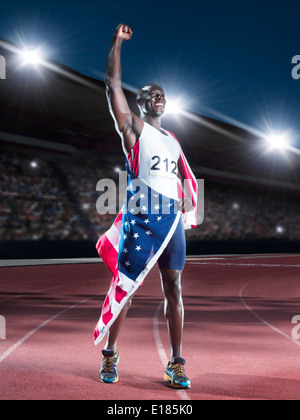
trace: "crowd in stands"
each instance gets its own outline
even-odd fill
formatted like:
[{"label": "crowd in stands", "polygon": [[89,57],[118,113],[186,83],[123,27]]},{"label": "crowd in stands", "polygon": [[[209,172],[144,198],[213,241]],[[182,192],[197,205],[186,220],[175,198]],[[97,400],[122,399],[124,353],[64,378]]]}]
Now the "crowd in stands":
[{"label": "crowd in stands", "polygon": [[205,215],[204,222],[196,229],[191,230],[187,232],[188,239],[209,240],[263,240],[267,239],[300,240],[300,220],[298,216],[300,209],[300,200],[295,199],[295,195],[275,193],[270,196],[250,187],[246,189],[230,186],[218,185],[206,185],[205,190]]},{"label": "crowd in stands", "polygon": [[[86,240],[98,237],[111,226],[116,214],[98,215],[95,204],[101,193],[96,191],[96,186],[99,180],[110,177],[117,179],[116,173],[107,174],[107,170],[84,164],[52,162],[38,157],[34,158],[29,155],[2,150],[0,157],[1,180],[0,185],[0,241],[19,240]],[[187,239],[206,240],[241,240],[276,239],[299,240],[300,226],[299,216],[300,205],[292,194],[281,197],[278,193],[266,195],[247,188],[242,189],[227,185],[208,183],[205,187],[205,221],[197,228],[187,232]]]},{"label": "crowd in stands", "polygon": [[101,236],[111,225],[116,217],[116,214],[110,214],[108,213],[100,216],[96,209],[97,200],[101,192],[96,191],[97,185],[100,180],[110,177],[116,178],[116,175],[112,170],[110,174],[101,168],[97,167],[91,167],[87,165],[71,164],[66,164],[63,169],[64,174],[73,196],[73,202],[77,202],[77,210],[82,212],[91,225],[97,237]]},{"label": "crowd in stands", "polygon": [[1,153],[0,160],[1,181],[0,186],[0,240],[73,240],[88,239],[87,233],[83,225],[78,223],[78,216],[74,211],[72,204],[68,199],[67,192],[62,187],[59,179],[53,168],[45,161],[39,159],[35,160],[26,155],[14,153]]}]

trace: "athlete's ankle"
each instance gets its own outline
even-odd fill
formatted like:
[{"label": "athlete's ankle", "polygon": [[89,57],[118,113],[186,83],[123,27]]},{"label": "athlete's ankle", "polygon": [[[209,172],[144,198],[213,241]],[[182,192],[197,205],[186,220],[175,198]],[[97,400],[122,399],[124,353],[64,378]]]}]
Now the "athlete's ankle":
[{"label": "athlete's ankle", "polygon": [[117,348],[116,345],[106,345],[104,349],[105,350],[109,350],[114,352],[115,353],[117,352]]},{"label": "athlete's ankle", "polygon": [[174,360],[179,357],[180,359],[182,356],[181,352],[173,352],[172,354],[171,352],[170,358],[170,362],[173,363],[174,363]]}]

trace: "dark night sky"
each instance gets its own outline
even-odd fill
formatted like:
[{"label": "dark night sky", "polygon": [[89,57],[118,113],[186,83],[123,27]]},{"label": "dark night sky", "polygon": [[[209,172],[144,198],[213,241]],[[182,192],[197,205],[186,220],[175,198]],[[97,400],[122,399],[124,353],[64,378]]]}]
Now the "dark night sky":
[{"label": "dark night sky", "polygon": [[229,121],[233,119],[254,128],[265,132],[268,128],[281,131],[290,130],[295,144],[300,145],[300,80],[294,80],[291,75],[293,56],[300,55],[300,0],[273,1],[241,0],[174,1],[166,0],[146,2],[141,0],[115,1],[92,0],[54,1],[12,0],[0,2],[0,37],[20,45],[42,46],[46,55],[82,73],[102,80],[109,46],[115,28],[121,22],[129,24],[134,32],[133,39],[125,44],[122,55],[123,81],[134,88],[150,82],[160,83],[170,96],[182,96],[187,110],[201,113]]}]

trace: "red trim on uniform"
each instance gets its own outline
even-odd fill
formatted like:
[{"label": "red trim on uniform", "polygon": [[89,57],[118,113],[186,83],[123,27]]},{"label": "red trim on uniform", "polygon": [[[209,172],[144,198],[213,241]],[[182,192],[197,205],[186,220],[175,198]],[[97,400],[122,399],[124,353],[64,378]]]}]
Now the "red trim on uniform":
[{"label": "red trim on uniform", "polygon": [[133,149],[128,153],[127,158],[131,168],[132,171],[137,177],[139,173],[139,161],[140,147],[139,140],[138,140],[135,145]]}]

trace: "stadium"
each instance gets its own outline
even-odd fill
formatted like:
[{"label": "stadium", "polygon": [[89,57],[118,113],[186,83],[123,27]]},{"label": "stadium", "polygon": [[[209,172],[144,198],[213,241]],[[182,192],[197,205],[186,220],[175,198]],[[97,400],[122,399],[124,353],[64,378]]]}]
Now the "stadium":
[{"label": "stadium", "polygon": [[[0,51],[6,58],[9,77],[1,87],[1,168],[4,176],[1,186],[1,254],[3,258],[23,258],[94,257],[94,245],[101,233],[108,229],[116,215],[101,217],[95,211],[95,203],[100,194],[96,192],[97,182],[106,176],[117,180],[116,167],[125,170],[125,162],[107,105],[104,83],[77,73],[54,62],[41,75],[29,68],[16,70],[15,56],[11,47]],[[266,153],[266,146],[263,139],[252,133],[204,116],[193,114],[163,121],[166,127],[170,126],[182,141],[185,152],[198,179],[205,179],[205,220],[201,227],[188,235],[190,254],[232,253],[293,252],[299,249],[298,227],[299,195],[299,154],[290,153],[288,158],[280,153]],[[134,92],[126,91],[132,109],[136,109]]]},{"label": "stadium", "polygon": [[[117,214],[98,215],[95,205],[99,196],[96,186],[100,179],[109,178],[118,183],[119,171],[125,169],[125,161],[107,104],[104,82],[86,76],[49,58],[42,71],[16,65],[16,46],[0,39],[0,53],[6,60],[6,80],[0,85],[0,144],[1,192],[0,211],[1,315],[5,315],[7,326],[7,339],[1,341],[0,353],[1,399],[120,399],[119,395],[97,387],[91,373],[98,360],[89,340],[110,278],[99,258],[95,246],[98,238],[108,230]],[[166,118],[163,125],[176,134],[196,177],[205,181],[204,223],[187,233],[187,274],[183,287],[186,304],[186,338],[190,357],[198,351],[208,363],[193,375],[194,392],[177,391],[173,393],[151,377],[144,384],[138,399],[153,400],[248,399],[299,399],[300,389],[297,373],[299,342],[291,336],[291,321],[298,309],[300,180],[300,150],[268,150],[266,139],[249,130],[199,114],[186,112],[178,118]],[[142,336],[141,344],[136,344],[137,351],[144,352],[154,372],[160,371],[151,358],[149,346],[156,348],[160,360],[165,364],[167,335],[163,327],[163,310],[160,287],[155,281],[156,267],[137,297],[128,319],[129,334],[121,338],[123,347],[130,351],[136,330]],[[143,386],[137,372],[128,371],[121,399],[132,399],[132,389]],[[131,108],[137,112],[135,92],[125,90]],[[73,344],[58,358],[66,336]],[[81,366],[81,353],[91,353],[85,364]],[[13,379],[17,369],[19,377],[19,384]],[[36,365],[44,374],[40,379]],[[26,313],[27,325],[22,321]],[[145,336],[150,330],[151,340]],[[45,346],[38,346],[41,339]]]}]

